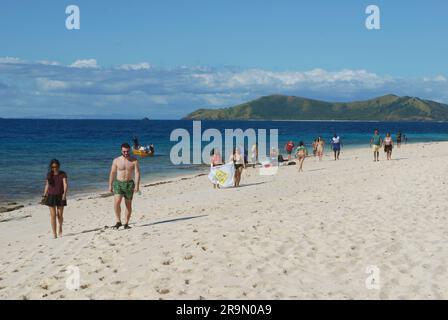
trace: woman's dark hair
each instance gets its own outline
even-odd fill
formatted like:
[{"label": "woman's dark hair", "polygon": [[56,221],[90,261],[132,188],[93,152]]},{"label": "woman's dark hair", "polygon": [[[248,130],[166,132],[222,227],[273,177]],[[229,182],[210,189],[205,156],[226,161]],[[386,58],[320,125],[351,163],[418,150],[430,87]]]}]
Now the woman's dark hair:
[{"label": "woman's dark hair", "polygon": [[302,141],[300,141],[299,145],[302,146],[304,145],[304,142]]},{"label": "woman's dark hair", "polygon": [[210,156],[213,156],[215,153],[215,149],[212,149],[210,153]]},{"label": "woman's dark hair", "polygon": [[56,159],[52,159],[50,162],[48,169],[47,180],[50,186],[53,186],[54,184],[54,180],[53,176],[52,167],[54,165],[58,165],[56,166],[60,167],[60,162]]}]

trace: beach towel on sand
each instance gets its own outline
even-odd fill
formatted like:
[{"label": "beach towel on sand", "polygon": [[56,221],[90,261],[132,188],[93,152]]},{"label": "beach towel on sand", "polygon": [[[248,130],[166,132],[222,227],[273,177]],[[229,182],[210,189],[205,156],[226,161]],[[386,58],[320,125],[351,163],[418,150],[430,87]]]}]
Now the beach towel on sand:
[{"label": "beach towel on sand", "polygon": [[213,183],[223,187],[230,187],[234,185],[234,179],[235,167],[233,163],[234,162],[231,162],[226,164],[219,166],[212,167],[208,176],[209,180]]}]

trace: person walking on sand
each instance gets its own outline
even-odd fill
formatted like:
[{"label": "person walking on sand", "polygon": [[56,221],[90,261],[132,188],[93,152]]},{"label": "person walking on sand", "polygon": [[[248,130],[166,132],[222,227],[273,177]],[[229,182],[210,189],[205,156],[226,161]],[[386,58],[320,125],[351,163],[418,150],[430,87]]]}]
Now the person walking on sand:
[{"label": "person walking on sand", "polygon": [[335,133],[331,141],[332,147],[334,153],[334,157],[335,161],[338,160],[339,160],[340,152],[342,146],[342,142],[339,136]]},{"label": "person walking on sand", "polygon": [[319,161],[322,161],[323,156],[324,152],[324,147],[325,143],[323,139],[320,137],[318,137],[316,142],[317,144],[317,155],[319,159]]},{"label": "person walking on sand", "polygon": [[305,146],[303,141],[300,141],[299,145],[296,150],[296,156],[298,160],[298,166],[299,172],[303,172],[303,163],[308,152],[307,148]]},{"label": "person walking on sand", "polygon": [[129,229],[129,223],[132,212],[132,203],[134,192],[139,192],[140,180],[140,170],[138,160],[130,156],[130,145],[124,142],[121,146],[121,156],[114,159],[111,168],[109,178],[109,192],[114,193],[114,208],[116,219],[116,223],[114,227],[116,230],[122,226],[121,219],[121,203],[123,198],[125,199],[126,213],[124,228]]},{"label": "person walking on sand", "polygon": [[252,146],[251,151],[251,161],[254,169],[258,161],[258,143],[256,143]]},{"label": "person walking on sand", "polygon": [[[50,163],[48,172],[47,174],[44,192],[41,203],[49,207],[51,225],[53,233],[55,239],[62,236],[63,231],[62,231],[64,207],[67,205],[66,198],[68,189],[67,174],[63,171],[60,170],[60,163],[57,159],[53,159]],[[59,228],[57,228],[57,221],[59,224]]]},{"label": "person walking on sand", "polygon": [[241,154],[240,148],[234,147],[232,155],[230,156],[229,161],[233,161],[235,168],[234,183],[234,187],[239,187],[243,170],[246,166],[245,165],[244,158]]},{"label": "person walking on sand", "polygon": [[372,148],[374,155],[374,162],[380,161],[379,160],[379,151],[381,148],[383,142],[382,138],[379,134],[379,130],[377,129],[374,130],[374,135],[371,137],[370,142],[370,147]]},{"label": "person walking on sand", "polygon": [[294,143],[291,141],[287,141],[289,142],[285,145],[285,149],[288,155],[288,161],[291,161],[292,153],[294,149]]},{"label": "person walking on sand", "polygon": [[317,139],[313,140],[312,146],[313,150],[313,156],[316,157],[317,155]]},{"label": "person walking on sand", "polygon": [[[216,166],[222,165],[222,159],[220,154],[218,150],[218,148],[214,148],[211,152],[210,164],[212,168]],[[213,185],[214,189],[218,188],[219,190],[219,184],[217,183],[213,183]]]},{"label": "person walking on sand", "polygon": [[401,131],[398,131],[396,135],[396,138],[397,148],[400,149],[402,140],[402,136]]},{"label": "person walking on sand", "polygon": [[387,133],[385,138],[384,141],[384,150],[387,156],[387,160],[391,160],[391,158],[393,147],[393,140],[390,133]]}]

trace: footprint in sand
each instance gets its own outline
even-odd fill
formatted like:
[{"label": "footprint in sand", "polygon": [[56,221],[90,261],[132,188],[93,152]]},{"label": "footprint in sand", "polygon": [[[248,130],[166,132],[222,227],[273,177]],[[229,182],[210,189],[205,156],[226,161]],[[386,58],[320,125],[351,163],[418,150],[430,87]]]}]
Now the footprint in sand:
[{"label": "footprint in sand", "polygon": [[173,261],[171,260],[166,260],[161,263],[164,265],[171,265]]},{"label": "footprint in sand", "polygon": [[48,290],[48,288],[49,288],[47,284],[43,284],[39,285],[40,288],[44,290]]},{"label": "footprint in sand", "polygon": [[160,294],[164,294],[162,295],[167,294],[171,291],[168,289],[159,289],[156,291]]}]

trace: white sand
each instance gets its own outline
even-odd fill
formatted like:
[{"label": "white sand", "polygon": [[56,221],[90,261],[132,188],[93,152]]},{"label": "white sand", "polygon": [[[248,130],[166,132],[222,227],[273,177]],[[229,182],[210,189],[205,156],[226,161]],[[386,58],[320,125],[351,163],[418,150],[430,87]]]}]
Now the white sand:
[{"label": "white sand", "polygon": [[[128,298],[137,299],[198,299],[202,298],[245,299],[330,299],[390,299],[399,298],[448,299],[448,293],[448,223],[448,143],[410,144],[394,150],[394,160],[387,162],[382,152],[380,163],[374,163],[369,148],[344,151],[340,162],[333,162],[329,152],[321,163],[310,157],[305,162],[305,172],[299,174],[296,167],[282,167],[276,176],[260,176],[257,170],[245,170],[241,188],[214,191],[205,176],[144,188],[142,196],[136,196],[132,230],[114,231],[103,226],[115,224],[111,198],[71,200],[65,214],[65,237],[55,240],[51,238],[48,208],[41,206],[27,207],[2,218],[32,215],[27,218],[10,220],[0,223],[0,299],[39,299],[45,298],[92,299]],[[66,288],[66,269],[70,266],[79,266],[82,287],[75,292]],[[379,289],[368,289],[366,268],[372,265],[380,268]]]}]

